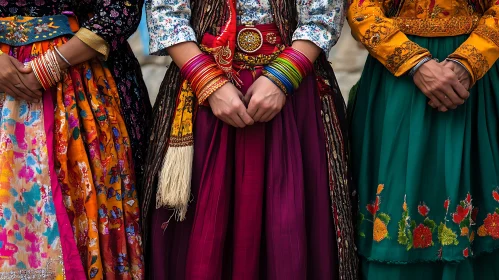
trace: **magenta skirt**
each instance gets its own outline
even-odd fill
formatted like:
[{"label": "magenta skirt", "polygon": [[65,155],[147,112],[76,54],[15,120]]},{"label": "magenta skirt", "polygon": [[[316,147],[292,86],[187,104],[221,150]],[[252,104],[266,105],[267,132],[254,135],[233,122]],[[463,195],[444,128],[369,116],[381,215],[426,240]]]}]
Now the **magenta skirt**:
[{"label": "magenta skirt", "polygon": [[[221,279],[243,280],[248,279],[337,279],[337,250],[329,190],[323,122],[321,116],[321,105],[315,79],[311,76],[305,79],[293,97],[289,97],[282,111],[270,122],[257,124],[241,129],[234,128],[217,119],[208,107],[200,107],[195,122],[195,147],[192,182],[193,198],[185,222],[175,222],[171,211],[166,209],[153,210],[151,233],[151,278],[164,280]],[[245,70],[240,72],[244,93],[254,81],[252,72]]]}]

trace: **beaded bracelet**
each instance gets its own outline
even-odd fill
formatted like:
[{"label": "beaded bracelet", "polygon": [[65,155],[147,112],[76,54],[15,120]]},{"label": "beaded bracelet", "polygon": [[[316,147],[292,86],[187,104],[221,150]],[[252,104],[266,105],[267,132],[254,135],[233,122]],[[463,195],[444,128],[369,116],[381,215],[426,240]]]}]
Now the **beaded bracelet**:
[{"label": "beaded bracelet", "polygon": [[62,79],[61,70],[59,65],[55,54],[52,50],[48,50],[46,53],[35,59],[30,62],[29,64],[41,86],[46,90],[52,87],[58,83]]},{"label": "beaded bracelet", "polygon": [[313,64],[304,54],[297,50],[290,47],[288,47],[273,61],[271,63],[264,67],[262,74],[278,87],[286,94],[291,94],[298,89],[304,77],[313,71]]},{"label": "beaded bracelet", "polygon": [[198,103],[203,104],[209,96],[224,85],[229,82],[229,81],[225,74],[218,66],[212,56],[203,53],[193,57],[185,63],[181,70],[182,75],[190,84],[191,88],[198,98]]}]

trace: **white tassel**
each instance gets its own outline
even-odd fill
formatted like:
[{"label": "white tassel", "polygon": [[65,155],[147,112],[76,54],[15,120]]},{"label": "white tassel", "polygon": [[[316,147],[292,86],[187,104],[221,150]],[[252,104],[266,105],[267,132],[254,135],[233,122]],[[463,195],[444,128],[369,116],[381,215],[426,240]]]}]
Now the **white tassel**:
[{"label": "white tassel", "polygon": [[162,168],[159,173],[158,189],[156,199],[156,207],[159,208],[164,207],[173,208],[175,211],[176,219],[181,222],[185,219],[191,192],[191,185],[192,167],[194,152],[194,147],[191,145],[179,147],[171,146],[168,149],[164,159]]}]

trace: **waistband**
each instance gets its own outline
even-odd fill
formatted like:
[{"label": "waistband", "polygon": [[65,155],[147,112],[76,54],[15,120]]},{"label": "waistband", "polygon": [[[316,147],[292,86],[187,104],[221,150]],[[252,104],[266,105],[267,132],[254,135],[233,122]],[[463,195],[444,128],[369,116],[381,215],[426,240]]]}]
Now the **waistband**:
[{"label": "waistband", "polygon": [[424,37],[444,37],[461,35],[466,34],[470,34],[478,24],[479,19],[479,15],[471,15],[469,16],[459,16],[448,18],[427,18],[423,19],[405,18],[398,17],[393,19],[397,27],[406,35],[414,35]]},{"label": "waistband", "polygon": [[66,35],[73,35],[78,29],[78,24],[75,17],[64,15],[52,15],[54,16],[32,17],[24,17],[20,16],[8,17],[0,17],[0,43],[17,47],[31,44],[37,42],[49,40],[58,37]]},{"label": "waistband", "polygon": [[[265,65],[269,63],[277,57],[284,48],[282,40],[276,25],[273,23],[271,24],[266,24],[250,26],[237,26],[236,45],[236,49],[234,55],[234,66],[238,67],[245,66],[251,67]],[[216,38],[214,35],[207,33],[202,37],[201,49],[206,52],[209,52]]]}]

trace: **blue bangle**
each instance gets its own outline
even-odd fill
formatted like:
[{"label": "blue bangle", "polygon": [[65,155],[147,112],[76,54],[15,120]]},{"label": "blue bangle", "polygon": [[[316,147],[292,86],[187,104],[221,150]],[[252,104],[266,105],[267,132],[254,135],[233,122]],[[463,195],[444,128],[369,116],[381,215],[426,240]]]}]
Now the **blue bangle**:
[{"label": "blue bangle", "polygon": [[286,88],[288,94],[292,94],[294,90],[294,88],[292,84],[286,76],[276,69],[270,66],[266,66],[264,69],[269,73],[278,79]]}]

